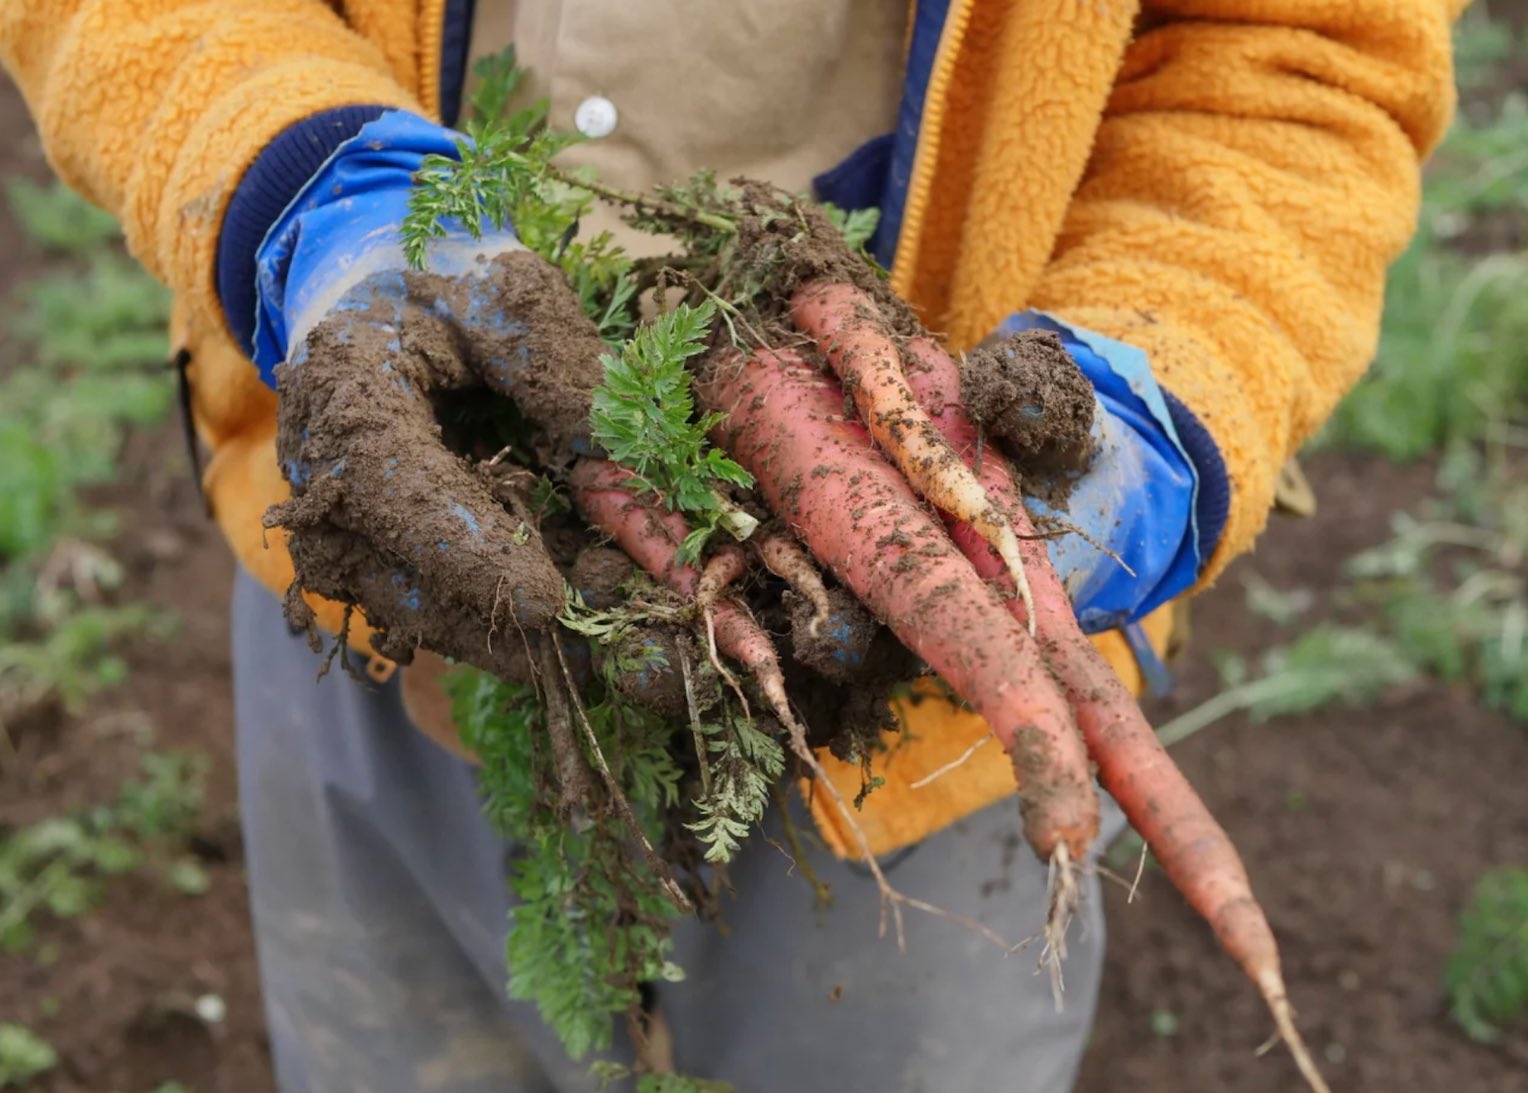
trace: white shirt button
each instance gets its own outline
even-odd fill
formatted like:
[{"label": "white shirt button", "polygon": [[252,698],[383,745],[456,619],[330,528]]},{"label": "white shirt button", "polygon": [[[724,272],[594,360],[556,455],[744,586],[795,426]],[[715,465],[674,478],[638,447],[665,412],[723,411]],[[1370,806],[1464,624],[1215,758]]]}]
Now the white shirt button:
[{"label": "white shirt button", "polygon": [[617,125],[618,113],[614,103],[600,95],[584,99],[575,110],[574,123],[578,131],[586,137],[592,139],[604,138],[614,131]]}]

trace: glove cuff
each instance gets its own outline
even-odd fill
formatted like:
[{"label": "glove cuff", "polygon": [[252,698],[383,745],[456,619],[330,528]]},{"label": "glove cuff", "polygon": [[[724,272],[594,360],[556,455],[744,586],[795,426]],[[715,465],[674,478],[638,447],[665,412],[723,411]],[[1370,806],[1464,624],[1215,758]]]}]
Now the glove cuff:
[{"label": "glove cuff", "polygon": [[[457,159],[464,136],[415,114],[391,109],[368,123],[336,147],[287,204],[257,247],[255,256],[256,306],[252,357],[266,383],[274,387],[274,372],[306,328],[327,307],[338,303],[345,291],[368,275],[387,272],[402,274],[407,268],[399,238],[417,173],[429,156]],[[444,248],[444,257],[464,260],[519,245],[510,231],[470,248]],[[432,251],[431,268],[447,271]]]},{"label": "glove cuff", "polygon": [[1182,447],[1195,469],[1198,478],[1194,509],[1199,559],[1199,572],[1201,575],[1217,549],[1229,518],[1231,499],[1230,481],[1224,458],[1206,426],[1178,397],[1165,388],[1160,388],[1170,417]]},{"label": "glove cuff", "polygon": [[294,123],[267,144],[245,174],[229,202],[221,228],[216,259],[216,290],[235,343],[245,354],[253,356],[257,308],[256,253],[273,224],[337,148],[390,108],[378,105],[354,105],[325,110]]}]

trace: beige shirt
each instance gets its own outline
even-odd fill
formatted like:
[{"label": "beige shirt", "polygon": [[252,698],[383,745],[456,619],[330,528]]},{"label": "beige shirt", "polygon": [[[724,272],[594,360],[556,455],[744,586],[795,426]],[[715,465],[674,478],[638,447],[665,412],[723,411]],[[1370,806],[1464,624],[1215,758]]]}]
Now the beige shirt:
[{"label": "beige shirt", "polygon": [[[684,179],[698,168],[714,168],[721,180],[743,174],[803,193],[814,175],[835,165],[866,140],[894,128],[901,87],[908,6],[905,0],[478,0],[470,50],[472,61],[514,44],[520,63],[529,70],[529,98],[547,97],[553,127],[578,130],[593,138],[567,152],[560,163],[592,167],[607,183],[633,189]],[[664,247],[623,227],[609,210],[599,210],[585,227],[585,235],[606,227],[636,253],[654,253]]]}]

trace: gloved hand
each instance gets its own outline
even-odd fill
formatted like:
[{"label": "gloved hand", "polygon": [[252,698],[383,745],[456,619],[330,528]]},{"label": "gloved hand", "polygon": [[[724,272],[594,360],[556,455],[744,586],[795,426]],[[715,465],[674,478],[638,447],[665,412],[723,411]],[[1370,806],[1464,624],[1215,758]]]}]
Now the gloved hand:
[{"label": "gloved hand", "polygon": [[[1048,553],[1071,598],[1084,632],[1113,630],[1137,621],[1192,586],[1204,562],[1196,509],[1201,476],[1184,445],[1143,351],[1039,312],[1027,311],[1008,318],[987,345],[1024,330],[1052,330],[1092,385],[1096,397],[1091,434],[1097,448],[1085,469],[1077,473],[1065,500],[1054,507],[1034,497],[1027,503],[1041,525],[1049,522],[1061,533],[1047,541]],[[1068,525],[1083,534],[1064,532]]]},{"label": "gloved hand", "polygon": [[303,588],[363,608],[369,623],[385,634],[377,651],[405,664],[420,645],[505,676],[521,643],[515,633],[543,627],[562,609],[564,584],[521,500],[528,476],[503,463],[497,476],[471,467],[452,446],[454,427],[470,417],[475,434],[500,423],[507,443],[530,444],[539,462],[558,466],[588,450],[589,395],[600,378],[601,341],[559,272],[526,250],[508,229],[475,240],[459,229],[430,244],[427,273],[408,270],[399,235],[414,174],[427,154],[456,155],[456,135],[417,116],[395,111],[376,119],[334,152],[274,225],[257,252],[259,302],[253,360],[280,394],[278,454],[295,497],[266,518],[292,532],[290,550]]}]

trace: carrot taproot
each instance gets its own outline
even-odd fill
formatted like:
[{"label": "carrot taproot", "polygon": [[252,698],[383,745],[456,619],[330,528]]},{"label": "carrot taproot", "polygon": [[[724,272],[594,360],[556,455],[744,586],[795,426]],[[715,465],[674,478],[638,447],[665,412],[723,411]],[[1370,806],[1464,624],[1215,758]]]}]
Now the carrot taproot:
[{"label": "carrot taproot", "polygon": [[878,444],[921,496],[943,511],[971,525],[1001,555],[1030,619],[1033,615],[1032,597],[1017,536],[1001,509],[986,495],[977,476],[960,460],[918,404],[904,374],[901,355],[891,337],[886,320],[869,295],[853,285],[813,283],[798,289],[791,301],[792,321],[821,347]]},{"label": "carrot taproot", "polygon": [[821,576],[798,540],[789,533],[778,528],[771,528],[756,535],[752,541],[761,560],[769,571],[786,582],[794,592],[804,598],[812,606],[813,616],[808,626],[808,635],[816,639],[833,614],[832,604]]},{"label": "carrot taproot", "polygon": [[958,694],[984,716],[1010,756],[1017,775],[1026,835],[1039,856],[1066,871],[1082,858],[1098,831],[1098,801],[1080,736],[1033,640],[955,547],[945,529],[873,443],[864,426],[843,416],[843,393],[834,381],[793,354],[763,352],[749,358],[719,362],[697,388],[703,402],[721,417],[713,435],[731,455],[751,471],[773,511],[788,522],[817,558]]},{"label": "carrot taproot", "polygon": [[710,608],[724,592],[747,572],[748,558],[742,548],[735,544],[723,544],[709,559],[701,573],[695,596],[697,602],[703,610]]},{"label": "carrot taproot", "polygon": [[[988,496],[1001,506],[1020,535],[1034,594],[1036,620],[1052,672],[1066,692],[1104,788],[1110,792],[1184,897],[1210,924],[1222,947],[1257,985],[1305,1080],[1319,1093],[1328,1090],[1294,1024],[1273,931],[1254,896],[1243,861],[1228,836],[1159,741],[1133,695],[1077,624],[1073,608],[1025,509],[1015,474],[1001,454],[989,448],[982,455],[978,472]],[[909,384],[934,424],[973,469],[977,460],[978,432],[961,403],[959,367],[951,357],[928,339],[915,339],[907,345]],[[1003,580],[1005,567],[975,530],[956,522],[951,527],[952,538],[984,578]]]},{"label": "carrot taproot", "polygon": [[[627,469],[609,460],[585,459],[572,469],[571,479],[576,503],[588,522],[612,535],[626,554],[663,585],[687,598],[698,599],[703,576],[700,570],[677,559],[678,550],[690,528],[682,514],[663,510],[635,492],[640,479]],[[751,669],[766,666],[758,654],[757,625],[742,606],[732,599],[720,599],[712,605],[718,647]],[[771,675],[781,674],[777,660]]]},{"label": "carrot taproot", "polygon": [[[628,556],[662,584],[699,606],[714,666],[723,679],[736,690],[736,680],[717,656],[718,649],[744,665],[753,675],[772,705],[785,694],[783,676],[771,643],[742,605],[731,599],[699,603],[706,582],[702,571],[678,559],[679,549],[690,528],[682,514],[664,510],[637,489],[643,481],[631,471],[612,461],[587,458],[575,466],[570,477],[575,503],[588,523],[609,533]],[[771,655],[762,652],[766,645]]]}]

